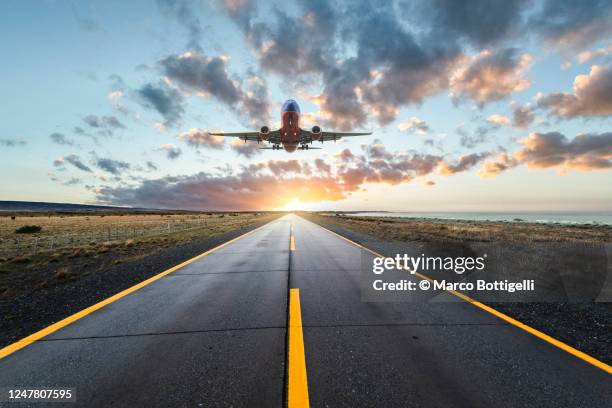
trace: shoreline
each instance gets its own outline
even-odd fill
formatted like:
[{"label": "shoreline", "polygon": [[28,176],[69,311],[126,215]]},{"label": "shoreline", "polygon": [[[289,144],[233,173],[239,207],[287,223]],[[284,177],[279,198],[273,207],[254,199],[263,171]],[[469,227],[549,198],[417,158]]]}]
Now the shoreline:
[{"label": "shoreline", "polygon": [[[510,213],[484,212],[433,212],[429,213],[409,212],[389,212],[385,211],[367,212],[317,212],[318,215],[323,215],[372,218],[381,218],[399,220],[410,220],[423,221],[444,222],[448,221],[457,222],[495,222],[510,223],[533,224],[601,226],[612,226],[612,214],[607,212],[587,213],[579,212],[573,213],[569,212],[551,213],[525,212]],[[546,219],[563,216],[586,217],[592,215],[596,218],[603,218],[604,221],[596,219],[591,220],[551,219]],[[449,214],[449,217],[438,216],[437,215]],[[535,216],[539,217],[535,219],[528,219]],[[431,216],[422,216],[425,214],[431,214]],[[469,215],[475,215],[475,217],[469,217]],[[484,218],[488,216],[492,218]]]}]

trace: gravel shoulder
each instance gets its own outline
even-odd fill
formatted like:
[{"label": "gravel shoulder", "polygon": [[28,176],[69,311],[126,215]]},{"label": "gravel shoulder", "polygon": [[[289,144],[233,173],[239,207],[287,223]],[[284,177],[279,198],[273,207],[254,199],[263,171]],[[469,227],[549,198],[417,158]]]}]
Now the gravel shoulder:
[{"label": "gravel shoulder", "polygon": [[[486,302],[487,304],[512,317],[608,364],[612,364],[612,303],[603,302],[561,303],[557,302],[527,303],[514,303],[510,302],[498,303]],[[442,231],[451,231],[455,238],[461,235],[451,224],[438,221],[419,221],[419,226],[401,221],[384,220],[380,223],[375,220],[365,220],[339,216],[327,216],[304,213],[303,217],[384,255],[393,256],[397,253],[398,242],[405,246],[411,244],[415,246],[433,242],[442,246],[455,244]],[[556,240],[571,240],[573,236],[578,234],[581,228],[572,229],[565,234],[559,231],[568,227],[557,227],[547,228],[541,225],[536,225],[540,238],[552,237]],[[582,228],[595,240],[608,239],[610,229],[597,227],[593,229]],[[475,229],[487,230],[486,226],[469,223],[471,232]],[[507,238],[513,227],[510,223],[506,228],[499,228]],[[526,225],[518,225],[513,228],[524,232]],[[469,240],[478,241],[480,236],[472,234]],[[494,235],[490,239],[499,238]]]},{"label": "gravel shoulder", "polygon": [[29,257],[25,263],[22,258],[0,261],[0,282],[6,288],[0,295],[0,347],[4,347],[45,327],[92,305],[165,270],[269,222],[282,214],[268,214],[232,224],[226,228],[213,231],[197,230],[135,242],[131,240],[106,243],[93,249],[87,248],[78,248],[54,254],[45,254],[40,257]]}]

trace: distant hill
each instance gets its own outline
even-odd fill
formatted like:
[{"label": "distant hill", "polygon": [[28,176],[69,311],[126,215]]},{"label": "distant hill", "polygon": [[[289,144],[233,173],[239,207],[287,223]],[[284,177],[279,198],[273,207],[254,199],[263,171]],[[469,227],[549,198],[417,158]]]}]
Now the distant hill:
[{"label": "distant hill", "polygon": [[84,212],[143,212],[158,211],[160,210],[137,208],[121,207],[94,205],[81,204],[61,203],[41,202],[13,201],[0,201],[0,212],[77,212],[81,213]]}]

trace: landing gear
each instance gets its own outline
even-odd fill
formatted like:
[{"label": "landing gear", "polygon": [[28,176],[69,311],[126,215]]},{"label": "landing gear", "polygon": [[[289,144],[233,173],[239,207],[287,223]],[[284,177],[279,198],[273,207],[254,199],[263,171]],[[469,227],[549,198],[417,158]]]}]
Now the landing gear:
[{"label": "landing gear", "polygon": [[310,147],[306,144],[304,144],[300,146],[299,149],[302,150],[308,150],[309,148]]},{"label": "landing gear", "polygon": [[282,147],[278,144],[274,144],[272,147],[273,150],[280,150],[281,148]]}]

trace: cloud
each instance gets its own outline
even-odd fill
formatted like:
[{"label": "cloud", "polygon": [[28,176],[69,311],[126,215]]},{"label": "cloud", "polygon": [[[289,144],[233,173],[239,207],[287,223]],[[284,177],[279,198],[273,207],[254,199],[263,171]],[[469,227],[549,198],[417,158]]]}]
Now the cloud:
[{"label": "cloud", "polygon": [[225,138],[218,136],[213,136],[207,131],[200,129],[196,128],[192,128],[187,131],[180,134],[178,136],[179,139],[184,141],[190,146],[197,148],[203,147],[207,148],[216,149],[223,149],[225,145]]},{"label": "cloud", "polygon": [[[227,69],[228,58],[223,56],[210,57],[198,52],[191,51],[180,55],[172,55],[165,58],[159,63],[165,76],[185,90],[201,96],[212,96],[236,111],[246,113],[251,120],[266,124],[269,119],[268,90],[265,80],[251,71],[247,72],[245,80],[230,78]],[[243,80],[245,84],[245,90],[241,89]]]},{"label": "cloud", "polygon": [[356,158],[355,157],[351,151],[347,148],[343,149],[343,150],[336,154],[336,158],[342,163],[348,163],[354,160]]},{"label": "cloud", "polygon": [[196,50],[201,50],[200,41],[203,35],[203,30],[196,12],[192,7],[197,3],[185,0],[158,0],[157,2],[162,12],[175,18],[188,32],[188,41],[187,45],[189,49]]},{"label": "cloud", "polygon": [[580,63],[586,63],[594,59],[597,59],[603,57],[607,57],[612,54],[612,45],[608,45],[607,47],[603,47],[592,51],[584,51],[578,54],[577,58]]},{"label": "cloud", "polygon": [[306,163],[303,163],[298,160],[294,159],[288,160],[271,160],[266,163],[266,165],[271,172],[276,175],[291,173],[295,173],[309,175],[311,174],[309,167],[310,166],[304,167]]},{"label": "cloud", "polygon": [[402,131],[406,130],[410,132],[415,132],[421,134],[427,134],[430,130],[428,124],[423,120],[413,116],[405,121],[398,124],[398,129]]},{"label": "cloud", "polygon": [[338,155],[339,164],[336,174],[343,182],[345,189],[350,192],[360,190],[363,184],[370,183],[380,183],[394,185],[409,182],[416,178],[432,173],[443,160],[442,156],[415,153],[399,152],[389,152],[381,142],[376,140],[373,144],[362,146],[365,154],[359,155],[354,155],[346,149]]},{"label": "cloud", "polygon": [[302,202],[335,201],[342,199],[345,195],[341,188],[333,179],[324,177],[283,176],[277,177],[266,174],[250,174],[246,172],[236,175],[214,176],[203,172],[190,176],[166,177],[154,180],[146,180],[136,187],[103,187],[98,190],[98,202],[154,208],[178,208],[198,210],[256,210],[278,208],[294,197]]},{"label": "cloud", "polygon": [[63,185],[68,186],[76,185],[81,183],[81,179],[77,178],[70,178],[62,183]]},{"label": "cloud", "polygon": [[17,147],[24,146],[28,143],[27,142],[22,140],[16,139],[9,139],[3,138],[5,139],[0,139],[0,146],[9,147]]},{"label": "cloud", "polygon": [[155,171],[159,170],[159,169],[158,165],[151,161],[147,161],[146,163],[147,169],[151,171]]},{"label": "cloud", "polygon": [[485,162],[479,174],[481,177],[486,178],[494,177],[503,172],[509,169],[518,165],[518,161],[504,152],[497,155],[494,161],[489,162]]},{"label": "cloud", "polygon": [[260,149],[258,144],[246,142],[242,141],[238,139],[234,139],[230,144],[230,148],[239,155],[245,156],[246,158],[250,158],[260,153]]},{"label": "cloud", "polygon": [[109,158],[104,158],[94,157],[93,161],[97,167],[103,170],[116,176],[120,176],[123,171],[130,169],[130,164],[126,162],[118,160],[114,160]]},{"label": "cloud", "polygon": [[487,139],[488,128],[481,126],[476,129],[475,134],[469,134],[466,132],[462,132],[460,142],[461,146],[468,148],[472,148],[480,144],[485,142]]},{"label": "cloud", "polygon": [[[487,123],[484,125],[478,126],[474,132],[470,133],[464,129],[463,125],[457,127],[456,132],[461,136],[460,141],[461,146],[468,148],[472,148],[487,141],[489,132],[498,129],[501,125],[491,120],[487,119]],[[500,120],[503,122],[499,117],[494,119]]]},{"label": "cloud", "polygon": [[525,129],[529,127],[533,122],[535,118],[535,115],[533,111],[529,106],[523,105],[516,103],[512,103],[512,126],[519,129]]},{"label": "cloud", "polygon": [[[299,16],[289,15],[276,7],[266,23],[254,23],[250,20],[254,15],[256,2],[239,0],[227,0],[222,3],[229,16],[234,19],[254,48],[263,68],[269,71],[287,75],[292,75],[310,72],[320,72],[328,67],[327,57],[332,57],[333,41],[338,23],[336,11],[330,3],[322,1],[304,1],[298,4],[302,12]],[[285,61],[293,61],[289,65]]]},{"label": "cloud", "polygon": [[113,90],[108,94],[108,98],[114,108],[115,109],[125,115],[129,115],[132,113],[129,108],[124,105],[123,100],[125,94],[125,90]]},{"label": "cloud", "polygon": [[598,116],[608,116],[612,115],[612,67],[603,67],[595,65],[592,66],[589,74],[576,76],[573,86],[573,93],[555,93],[544,95],[540,94],[537,98],[538,107],[547,109],[553,114],[561,118],[571,118],[579,116],[591,117]]},{"label": "cloud", "polygon": [[361,154],[356,155],[346,150],[337,156],[337,165],[333,167],[321,159],[310,162],[299,160],[272,160],[249,164],[237,174],[225,171],[215,174],[202,172],[192,175],[165,177],[153,180],[144,180],[133,186],[102,187],[98,192],[97,201],[109,204],[164,208],[243,210],[252,209],[271,209],[281,207],[289,201],[296,200],[304,203],[343,200],[354,192],[365,189],[368,184],[383,184],[396,185],[409,182],[420,177],[424,177],[437,171],[443,175],[453,175],[470,169],[485,157],[487,153],[474,154],[462,157],[458,161],[447,164],[441,156],[402,152],[389,152],[380,142],[365,146]]},{"label": "cloud", "polygon": [[332,170],[330,164],[326,163],[323,159],[319,158],[315,159],[315,167],[317,171],[317,172],[325,174],[330,174]]},{"label": "cloud", "polygon": [[122,129],[127,128],[114,116],[103,116],[89,115],[82,119],[90,126],[97,128],[103,128]]},{"label": "cloud", "polygon": [[84,31],[92,32],[103,31],[103,30],[99,22],[95,20],[87,18],[77,18],[77,21],[80,29]]},{"label": "cloud", "polygon": [[79,156],[73,154],[65,156],[55,159],[53,163],[55,167],[63,167],[65,163],[68,163],[80,170],[86,172],[92,172],[91,168],[83,163]]},{"label": "cloud", "polygon": [[61,133],[53,133],[49,135],[50,139],[55,143],[61,145],[65,145],[72,146],[74,145],[74,141],[65,137],[65,135]]},{"label": "cloud", "polygon": [[500,126],[507,125],[510,123],[510,119],[507,117],[502,115],[496,114],[494,114],[487,117],[487,121],[496,125]]},{"label": "cloud", "polygon": [[439,163],[438,170],[441,175],[449,176],[461,172],[465,171],[470,169],[483,160],[488,157],[489,157],[490,153],[485,152],[483,153],[475,153],[467,155],[461,156],[457,162],[451,164],[443,162]]},{"label": "cloud", "polygon": [[[426,23],[431,26],[436,36],[451,38],[459,37],[478,47],[483,47],[498,43],[514,35],[522,24],[521,12],[525,3],[525,0],[511,0],[496,3],[492,8],[491,2],[486,0],[457,1],[453,0],[435,0],[423,2],[425,7],[422,7],[416,15],[419,20],[425,19]],[[412,13],[411,9],[407,9],[406,13]]]},{"label": "cloud", "polygon": [[74,177],[67,180],[62,180],[52,173],[48,173],[49,178],[53,181],[58,183],[64,186],[71,186],[81,184],[81,179]]},{"label": "cloud", "polygon": [[612,31],[612,26],[609,21],[612,10],[612,3],[607,0],[547,0],[538,12],[531,16],[527,26],[549,45],[568,52],[574,52],[582,50],[598,40],[608,38]]},{"label": "cloud", "polygon": [[[522,77],[531,60],[530,56],[508,48],[493,52],[484,50],[470,61],[464,49],[476,50],[505,41],[521,31],[524,0],[507,1],[492,8],[489,2],[480,0],[463,2],[445,0],[417,5],[402,3],[394,7],[382,7],[372,2],[328,2],[304,0],[298,3],[297,12],[289,14],[277,9],[262,24],[255,19],[255,3],[246,1],[225,1],[224,8],[243,31],[264,71],[280,75],[293,84],[306,86],[321,83],[322,93],[305,95],[320,108],[319,120],[325,127],[347,129],[363,126],[371,117],[383,126],[394,120],[402,106],[421,103],[426,98],[449,88],[453,80],[452,92],[458,98],[472,98],[481,106],[527,88],[530,82]],[[457,73],[457,65],[472,62]]]},{"label": "cloud", "polygon": [[580,134],[570,141],[564,134],[557,132],[533,133],[519,142],[524,146],[511,156],[505,153],[499,154],[494,161],[486,163],[479,174],[484,177],[493,177],[504,171],[521,164],[526,164],[530,169],[553,168],[568,169],[580,171],[603,170],[612,168],[612,132],[597,134]]},{"label": "cloud", "polygon": [[[298,84],[312,83],[313,76],[322,81],[323,93],[308,97],[321,107],[320,123],[327,127],[349,129],[364,125],[370,114],[383,126],[394,119],[403,104],[420,104],[424,98],[438,92],[447,86],[449,73],[460,54],[459,50],[447,38],[429,42],[409,31],[405,22],[398,19],[398,13],[391,7],[378,7],[367,2],[355,3],[348,2],[334,3],[319,1],[304,1],[299,4],[298,13],[290,15],[276,9],[265,24],[252,21],[253,9],[242,7],[235,9],[226,6],[228,13],[243,30],[247,39],[252,46],[264,71],[278,74]],[[355,51],[347,54],[347,48]]]},{"label": "cloud", "polygon": [[515,48],[510,44],[527,43],[534,32],[541,38],[566,41],[570,38],[605,38],[612,25],[601,26],[606,22],[610,7],[605,0],[581,2],[551,0],[539,5],[522,0],[497,2],[493,8],[488,0],[461,1],[441,0],[426,2],[400,2],[386,8],[377,2],[366,2],[302,0],[288,12],[275,7],[258,16],[257,2],[244,0],[226,0],[220,5],[242,31],[264,73],[280,76],[288,89],[298,89],[304,97],[319,106],[318,121],[325,127],[345,130],[361,127],[373,120],[384,126],[393,121],[404,106],[421,104],[425,99],[448,89],[456,100],[472,100],[481,108],[488,103],[503,99],[530,86],[530,80],[525,76],[533,58]]},{"label": "cloud", "polygon": [[162,144],[157,150],[165,152],[168,159],[173,160],[179,158],[182,153],[181,149],[178,147],[172,144]]},{"label": "cloud", "polygon": [[163,116],[165,120],[164,126],[174,126],[179,122],[184,112],[184,100],[179,91],[173,88],[163,81],[159,81],[157,85],[150,83],[144,85],[135,92],[139,100],[144,107],[155,110]]},{"label": "cloud", "polygon": [[[83,121],[92,128],[96,129],[98,134],[102,136],[112,136],[116,130],[124,129],[127,127],[122,123],[121,123],[117,117],[113,116],[99,116],[91,114],[83,118]],[[83,129],[79,127],[74,128],[75,133],[83,135],[88,135]]]},{"label": "cloud", "polygon": [[472,58],[470,62],[456,71],[450,81],[451,93],[455,99],[471,99],[481,108],[487,103],[503,99],[515,92],[523,91],[530,86],[530,82],[523,77],[533,58],[528,54],[519,55],[517,50],[513,48],[506,48],[494,52],[484,51]]},{"label": "cloud", "polygon": [[582,170],[592,170],[612,168],[612,133],[590,134],[582,134],[577,136],[572,140],[568,140],[566,136],[558,132],[551,132],[547,133],[532,133],[526,138],[520,141],[524,148],[514,154],[516,159],[527,164],[531,168],[543,168],[559,166],[564,166],[571,169]]}]

